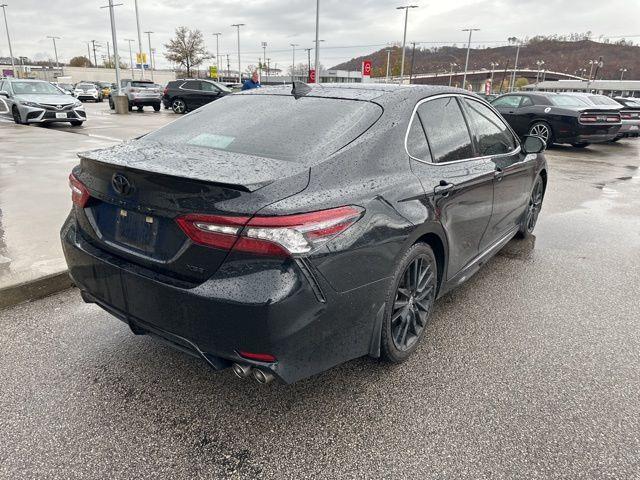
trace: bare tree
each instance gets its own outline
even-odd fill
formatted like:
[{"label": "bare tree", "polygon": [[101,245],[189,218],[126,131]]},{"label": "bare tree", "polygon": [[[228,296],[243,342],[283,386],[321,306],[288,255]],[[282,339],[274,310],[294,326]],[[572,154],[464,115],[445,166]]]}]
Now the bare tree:
[{"label": "bare tree", "polygon": [[191,30],[184,26],[177,28],[175,32],[176,36],[172,39],[165,46],[166,51],[165,56],[168,60],[177,64],[185,69],[187,76],[191,76],[192,68],[200,66],[205,60],[215,57],[206,50],[203,34],[199,29]]}]

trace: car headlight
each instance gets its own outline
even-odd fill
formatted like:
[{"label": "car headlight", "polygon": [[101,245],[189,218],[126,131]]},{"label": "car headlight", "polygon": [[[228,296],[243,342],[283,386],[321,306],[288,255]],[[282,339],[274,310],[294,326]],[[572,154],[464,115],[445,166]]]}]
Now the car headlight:
[{"label": "car headlight", "polygon": [[21,101],[23,102],[20,102],[23,106],[34,107],[38,108],[42,108],[38,103],[26,101]]},{"label": "car headlight", "polygon": [[83,106],[82,102],[78,101],[74,102],[73,106],[76,107],[81,107]]}]

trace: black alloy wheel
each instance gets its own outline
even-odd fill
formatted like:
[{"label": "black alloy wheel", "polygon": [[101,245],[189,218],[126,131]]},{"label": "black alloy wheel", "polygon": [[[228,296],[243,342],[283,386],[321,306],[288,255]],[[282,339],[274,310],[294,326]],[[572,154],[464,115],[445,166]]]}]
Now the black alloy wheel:
[{"label": "black alloy wheel", "polygon": [[531,126],[529,131],[529,135],[536,136],[540,138],[545,141],[548,146],[553,143],[553,133],[550,125],[545,122],[536,122]]},{"label": "black alloy wheel", "polygon": [[534,185],[520,229],[518,233],[520,237],[526,237],[532,234],[535,228],[539,214],[541,210],[544,196],[544,187],[542,177],[538,176]]},{"label": "black alloy wheel", "polygon": [[179,114],[184,114],[186,111],[186,103],[181,99],[177,98],[172,101],[171,107],[174,113]]},{"label": "black alloy wheel", "polygon": [[398,266],[393,284],[393,289],[387,297],[387,305],[384,322],[382,329],[381,348],[382,357],[397,364],[407,359],[417,347],[420,339],[423,335],[429,317],[432,310],[437,290],[437,264],[432,250],[428,245],[420,243],[413,246],[403,257]]}]

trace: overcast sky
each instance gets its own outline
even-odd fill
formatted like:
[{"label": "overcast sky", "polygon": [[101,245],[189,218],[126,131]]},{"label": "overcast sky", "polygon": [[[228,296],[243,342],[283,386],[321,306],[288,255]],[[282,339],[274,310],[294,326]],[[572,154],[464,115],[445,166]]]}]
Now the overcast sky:
[{"label": "overcast sky", "polygon": [[[505,43],[507,37],[592,31],[594,36],[623,37],[640,41],[640,0],[468,0],[441,1],[435,0],[413,0],[419,8],[411,10],[409,16],[408,41],[424,42],[424,47],[442,43],[463,45],[467,35],[459,30],[468,27],[481,28],[474,36],[474,44],[491,46]],[[234,23],[246,23],[241,31],[242,67],[249,63],[255,64],[262,51],[261,41],[268,42],[267,56],[281,68],[291,64],[291,43],[300,44],[300,49],[313,46],[316,0],[139,0],[142,31],[153,30],[152,46],[158,49],[156,61],[159,67],[168,65],[162,56],[163,46],[172,35],[175,27],[183,25],[203,30],[210,51],[215,54],[215,37],[210,33],[221,32],[220,54],[230,53],[235,66],[237,44]],[[94,39],[106,44],[110,39],[108,9],[100,9],[108,0],[2,0],[8,4],[7,13],[14,54],[40,60],[53,58],[53,46],[47,35],[59,36],[58,51],[61,59],[67,61],[74,56],[87,54],[87,41]],[[321,0],[320,38],[325,40],[321,47],[321,62],[327,67],[382,47],[387,43],[401,41],[404,16],[395,7],[404,3],[390,0]],[[120,54],[126,62],[129,56],[127,38],[136,39],[134,0],[115,0],[123,5],[116,8],[116,22]],[[0,56],[9,56],[5,27],[0,23]],[[296,64],[307,56],[301,49],[297,54]],[[143,50],[148,51],[147,38],[143,37]]]}]

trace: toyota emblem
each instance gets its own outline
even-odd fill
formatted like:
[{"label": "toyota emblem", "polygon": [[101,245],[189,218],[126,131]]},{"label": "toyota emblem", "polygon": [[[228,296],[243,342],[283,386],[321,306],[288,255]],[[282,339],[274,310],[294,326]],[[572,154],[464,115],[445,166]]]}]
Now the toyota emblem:
[{"label": "toyota emblem", "polygon": [[113,188],[119,195],[126,196],[130,195],[133,191],[133,185],[129,181],[124,175],[119,173],[115,173],[112,177],[111,183]]}]

